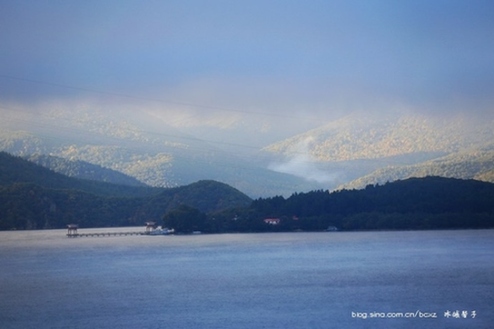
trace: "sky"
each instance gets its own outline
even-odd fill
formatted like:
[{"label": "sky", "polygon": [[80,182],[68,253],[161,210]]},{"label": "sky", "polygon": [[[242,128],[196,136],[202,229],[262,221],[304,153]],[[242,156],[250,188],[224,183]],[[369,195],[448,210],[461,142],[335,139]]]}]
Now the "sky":
[{"label": "sky", "polygon": [[[393,0],[293,1],[256,0],[244,1],[196,0],[162,1],[88,0],[84,1],[56,0],[46,1],[0,0],[0,110],[33,111],[43,112],[55,103],[68,108],[89,104],[96,108],[148,113],[175,126],[218,129],[230,129],[245,122],[256,123],[264,141],[272,141],[351,113],[361,111],[378,113],[403,109],[436,115],[464,112],[477,117],[494,111],[494,2],[471,0]],[[261,144],[257,130],[253,135],[243,137],[245,143]]]}]

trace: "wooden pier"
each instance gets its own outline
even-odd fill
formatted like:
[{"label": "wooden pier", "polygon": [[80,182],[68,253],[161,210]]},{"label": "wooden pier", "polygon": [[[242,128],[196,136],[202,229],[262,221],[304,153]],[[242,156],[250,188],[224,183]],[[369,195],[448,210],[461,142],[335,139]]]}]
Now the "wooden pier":
[{"label": "wooden pier", "polygon": [[78,226],[77,224],[68,224],[68,230],[67,235],[69,238],[84,237],[103,237],[120,236],[143,235],[151,235],[151,233],[155,224],[154,222],[148,222],[145,230],[141,231],[125,231],[103,232],[97,232],[81,233],[77,232]]},{"label": "wooden pier", "polygon": [[72,238],[79,237],[103,237],[120,236],[141,235],[149,235],[149,232],[140,231],[138,232],[110,232],[80,233],[68,233],[67,236]]}]

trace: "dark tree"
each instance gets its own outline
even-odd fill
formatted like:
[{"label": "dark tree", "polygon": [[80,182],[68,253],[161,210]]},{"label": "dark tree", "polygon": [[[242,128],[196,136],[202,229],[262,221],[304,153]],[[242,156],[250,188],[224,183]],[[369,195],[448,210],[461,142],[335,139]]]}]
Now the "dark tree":
[{"label": "dark tree", "polygon": [[206,220],[206,215],[195,208],[185,205],[180,205],[179,207],[169,212],[164,216],[163,220],[165,227],[172,228],[177,232],[184,233],[190,233],[194,231],[201,231],[205,228]]}]

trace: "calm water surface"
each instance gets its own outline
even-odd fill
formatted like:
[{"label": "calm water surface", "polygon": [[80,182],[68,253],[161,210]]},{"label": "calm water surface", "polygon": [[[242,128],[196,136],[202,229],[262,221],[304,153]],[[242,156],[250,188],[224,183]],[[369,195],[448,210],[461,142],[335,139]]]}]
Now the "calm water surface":
[{"label": "calm water surface", "polygon": [[65,230],[0,232],[0,328],[412,328],[491,328],[494,322],[494,230],[464,231],[324,233],[237,234],[180,236],[142,236],[86,238],[67,238]]}]

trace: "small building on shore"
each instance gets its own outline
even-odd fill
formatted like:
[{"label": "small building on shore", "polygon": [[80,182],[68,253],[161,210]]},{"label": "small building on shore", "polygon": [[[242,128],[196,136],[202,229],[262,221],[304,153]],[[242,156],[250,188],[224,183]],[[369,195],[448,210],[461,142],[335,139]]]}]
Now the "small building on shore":
[{"label": "small building on shore", "polygon": [[280,219],[278,218],[267,218],[265,220],[264,218],[264,222],[267,224],[272,225],[279,225],[280,223]]}]

